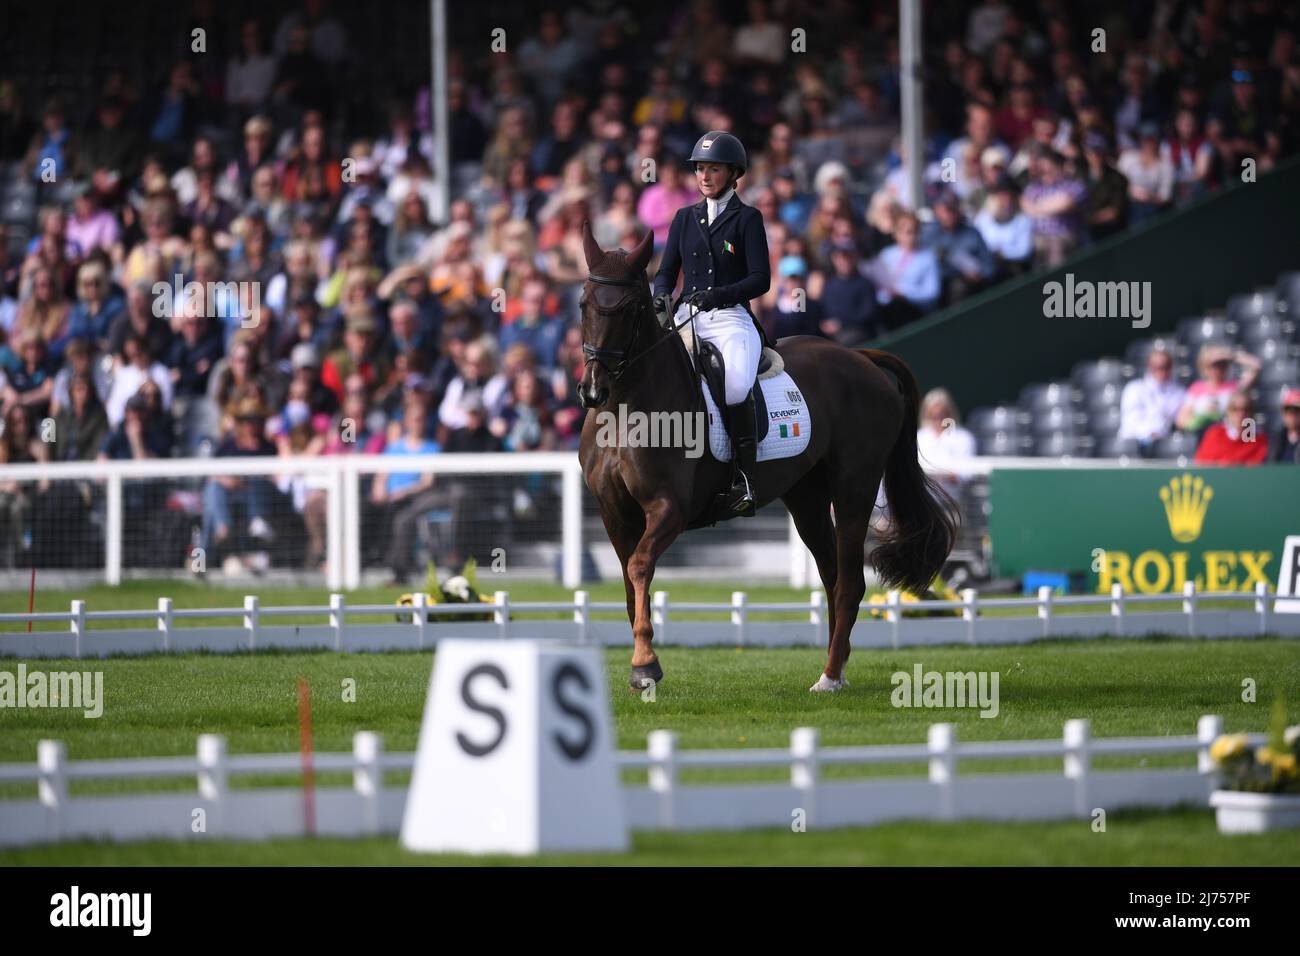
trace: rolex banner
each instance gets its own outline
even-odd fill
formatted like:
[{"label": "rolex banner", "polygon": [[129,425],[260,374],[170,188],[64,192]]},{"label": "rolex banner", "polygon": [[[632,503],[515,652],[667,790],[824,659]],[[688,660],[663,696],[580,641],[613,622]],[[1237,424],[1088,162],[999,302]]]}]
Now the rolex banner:
[{"label": "rolex banner", "polygon": [[1300,534],[1300,470],[1290,464],[1250,468],[1134,469],[1001,469],[991,472],[989,525],[994,567],[998,575],[1019,576],[1026,570],[1084,572],[1094,593],[1108,593],[1116,581],[1129,593],[1180,593],[1189,579],[1202,591],[1250,591],[1261,581],[1274,591],[1283,542],[1288,534]]}]

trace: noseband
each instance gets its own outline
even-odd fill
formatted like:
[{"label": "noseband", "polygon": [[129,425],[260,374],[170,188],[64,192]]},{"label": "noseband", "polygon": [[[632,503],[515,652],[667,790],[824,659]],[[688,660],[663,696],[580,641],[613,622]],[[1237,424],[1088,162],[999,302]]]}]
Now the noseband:
[{"label": "noseband", "polygon": [[[588,360],[600,362],[605,365],[611,377],[617,381],[623,374],[633,359],[630,355],[638,335],[640,323],[634,320],[632,333],[625,347],[620,349],[597,347],[583,341],[582,350]],[[588,281],[604,285],[629,288],[639,288],[644,278],[637,276],[617,278],[593,274],[588,275]],[[606,308],[594,303],[596,311],[603,314],[610,314],[622,311],[630,296],[626,296],[614,306]]]}]

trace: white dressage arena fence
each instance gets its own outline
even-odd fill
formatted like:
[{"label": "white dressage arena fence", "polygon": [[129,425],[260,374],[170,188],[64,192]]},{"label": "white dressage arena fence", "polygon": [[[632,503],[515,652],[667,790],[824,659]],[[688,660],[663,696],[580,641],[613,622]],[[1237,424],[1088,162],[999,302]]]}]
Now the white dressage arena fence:
[{"label": "white dressage arena fence", "polygon": [[[794,729],[788,748],[680,751],[672,731],[651,732],[646,751],[618,751],[614,761],[621,771],[648,771],[648,783],[621,783],[625,815],[633,829],[671,831],[783,828],[799,823],[811,830],[870,825],[893,820],[1003,820],[1093,818],[1096,812],[1138,807],[1207,806],[1217,776],[1208,748],[1223,729],[1220,716],[1202,716],[1194,735],[1094,739],[1088,720],[1067,720],[1060,740],[959,742],[953,724],[931,724],[925,744],[821,747],[815,728]],[[257,840],[304,835],[312,818],[316,836],[359,837],[397,834],[403,817],[408,787],[386,785],[385,773],[412,770],[415,753],[386,752],[379,734],[356,733],[352,753],[314,753],[310,758],[312,773],[351,772],[352,785],[313,787],[310,816],[303,787],[232,787],[232,780],[304,774],[302,754],[228,754],[224,736],[200,735],[195,756],[69,761],[61,741],[39,741],[36,763],[0,764],[0,784],[37,786],[37,799],[0,799],[0,845],[15,846],[75,840]],[[197,790],[71,796],[72,783],[122,780],[193,778]],[[788,780],[766,783],[682,783],[682,774],[701,770],[751,770],[760,768],[786,770]],[[959,773],[961,760],[999,761],[1027,758],[1062,759],[1062,772]],[[1140,757],[1194,753],[1196,765],[1183,768],[1097,770],[1093,758]],[[825,768],[909,765],[926,765],[927,776],[827,780]]]},{"label": "white dressage arena fence", "polygon": [[[594,602],[580,589],[570,601],[512,602],[507,591],[497,591],[491,603],[436,606],[437,616],[491,616],[491,620],[428,620],[424,603],[409,609],[387,604],[349,605],[343,594],[333,594],[327,606],[263,606],[256,595],[245,596],[242,607],[177,609],[171,598],[161,597],[155,609],[92,611],[83,600],[72,600],[69,611],[0,614],[0,657],[101,657],[106,655],[181,652],[228,652],[267,649],[362,651],[419,650],[434,647],[442,637],[555,638],[604,646],[624,646],[629,637],[625,602]],[[1035,598],[981,598],[972,588],[962,591],[959,600],[903,603],[900,592],[889,592],[883,605],[864,604],[850,639],[856,649],[954,644],[985,645],[1024,643],[1049,638],[1142,637],[1155,634],[1203,638],[1249,637],[1268,634],[1300,638],[1300,615],[1274,613],[1274,598],[1262,582],[1251,592],[1200,592],[1188,581],[1182,594],[1130,595],[1114,584],[1111,595],[1060,596],[1042,587]],[[827,646],[829,635],[825,592],[813,591],[807,601],[751,603],[745,592],[734,592],[730,603],[672,602],[668,591],[656,591],[651,602],[657,644],[679,646]],[[27,621],[66,624],[67,631],[25,630]],[[279,624],[276,619],[316,617],[320,623]],[[807,615],[802,620],[761,620],[760,615]],[[141,627],[94,627],[107,622],[141,622]],[[561,620],[518,616],[555,613]],[[988,615],[994,611],[1021,611],[1017,615]],[[232,618],[232,626],[205,623]],[[1168,609],[1134,610],[1135,605]]]}]

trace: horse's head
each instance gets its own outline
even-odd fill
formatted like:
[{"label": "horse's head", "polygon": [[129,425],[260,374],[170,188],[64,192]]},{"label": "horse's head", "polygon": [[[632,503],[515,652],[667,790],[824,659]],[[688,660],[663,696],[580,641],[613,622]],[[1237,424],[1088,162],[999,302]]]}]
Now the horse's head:
[{"label": "horse's head", "polygon": [[599,407],[608,400],[612,382],[618,379],[636,354],[650,344],[651,335],[656,328],[646,271],[653,249],[653,233],[648,231],[639,244],[629,253],[619,249],[606,252],[594,239],[588,222],[583,223],[584,252],[589,273],[579,301],[585,367],[579,389],[580,402],[587,408]]}]

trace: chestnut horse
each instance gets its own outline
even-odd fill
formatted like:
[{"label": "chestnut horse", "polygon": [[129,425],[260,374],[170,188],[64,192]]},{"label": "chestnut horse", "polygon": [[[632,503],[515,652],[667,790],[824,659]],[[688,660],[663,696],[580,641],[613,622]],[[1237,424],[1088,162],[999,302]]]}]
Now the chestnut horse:
[{"label": "chestnut horse", "polygon": [[[842,688],[852,629],[864,594],[865,539],[882,477],[892,516],[891,526],[869,557],[883,583],[924,594],[945,562],[957,533],[953,500],[920,469],[916,440],[919,400],[916,381],[907,365],[895,355],[873,349],[851,349],[815,336],[793,336],[780,341],[777,349],[804,397],[813,423],[808,447],[797,456],[760,462],[750,477],[758,507],[780,497],[814,558],[828,597],[830,641],[824,672],[810,690],[833,691]],[[698,376],[680,336],[660,325],[654,313],[646,270],[653,249],[650,232],[632,252],[602,250],[584,223],[583,238],[589,275],[579,301],[585,365],[578,394],[587,411],[578,452],[586,484],[597,500],[605,529],[622,565],[628,612],[634,638],[630,684],[635,690],[664,677],[652,644],[651,585],[658,559],[683,531],[718,521],[714,496],[729,485],[732,465],[703,454],[693,458],[677,447],[619,447],[601,427],[601,412],[677,413],[683,418],[705,411]]]}]

